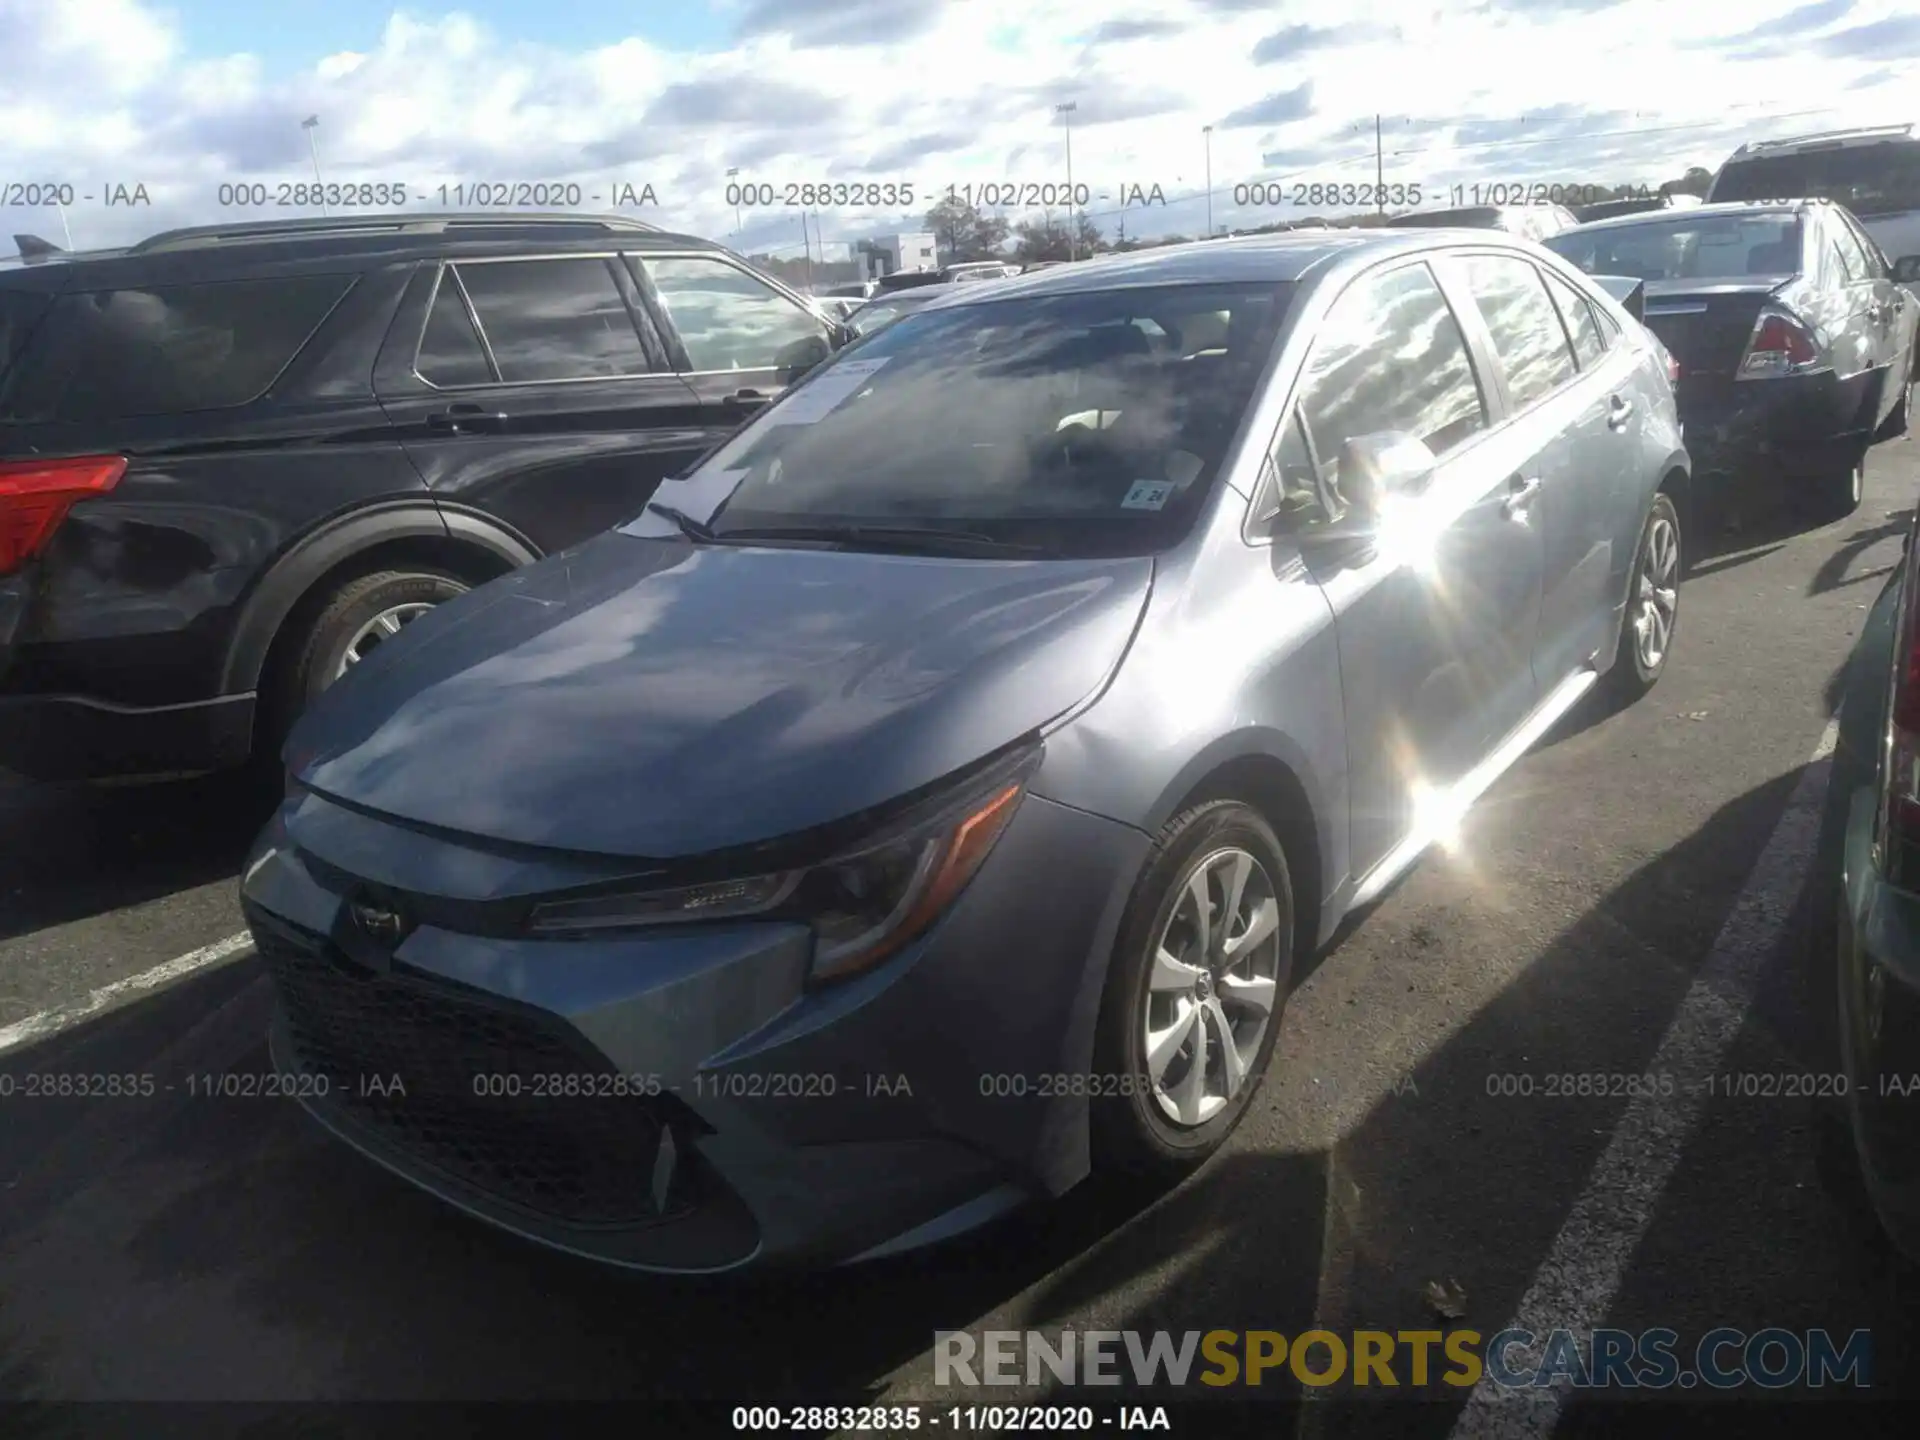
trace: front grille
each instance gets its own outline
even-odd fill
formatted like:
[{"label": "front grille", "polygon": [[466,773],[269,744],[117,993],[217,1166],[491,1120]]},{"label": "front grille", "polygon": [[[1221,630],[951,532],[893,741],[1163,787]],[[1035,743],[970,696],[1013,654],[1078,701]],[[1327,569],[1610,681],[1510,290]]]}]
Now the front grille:
[{"label": "front grille", "polygon": [[449,983],[366,970],[344,960],[326,940],[274,931],[255,921],[256,943],[280,999],[295,1060],[305,1073],[326,1078],[325,1104],[356,1120],[408,1155],[518,1208],[575,1225],[629,1225],[672,1218],[694,1207],[692,1157],[683,1143],[668,1142],[671,1098],[616,1092],[618,1072],[559,1022]]}]

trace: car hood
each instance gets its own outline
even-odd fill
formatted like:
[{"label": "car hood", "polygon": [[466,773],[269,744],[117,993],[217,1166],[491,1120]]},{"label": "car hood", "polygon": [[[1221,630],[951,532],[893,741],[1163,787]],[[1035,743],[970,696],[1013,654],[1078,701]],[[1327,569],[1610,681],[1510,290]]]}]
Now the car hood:
[{"label": "car hood", "polygon": [[295,729],[286,753],[298,780],[324,795],[398,819],[500,842],[622,856],[670,858],[772,839],[881,805],[957,770],[1071,709],[1101,686],[1125,652],[1151,587],[1150,558],[997,561],[767,547],[699,546],[614,532],[480,589],[416,621],[323,695]]}]

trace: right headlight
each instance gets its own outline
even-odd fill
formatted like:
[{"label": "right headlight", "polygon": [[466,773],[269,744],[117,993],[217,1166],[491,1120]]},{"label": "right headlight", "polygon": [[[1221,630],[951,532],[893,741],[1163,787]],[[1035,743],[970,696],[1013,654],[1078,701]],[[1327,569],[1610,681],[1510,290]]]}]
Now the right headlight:
[{"label": "right headlight", "polygon": [[532,933],[552,936],[743,918],[786,919],[808,923],[816,935],[811,977],[817,981],[840,979],[873,968],[926,931],[971,881],[1012,819],[1038,758],[1037,749],[1019,762],[999,767],[949,800],[824,861],[801,867],[685,886],[625,890],[551,900],[535,906],[527,926]]}]

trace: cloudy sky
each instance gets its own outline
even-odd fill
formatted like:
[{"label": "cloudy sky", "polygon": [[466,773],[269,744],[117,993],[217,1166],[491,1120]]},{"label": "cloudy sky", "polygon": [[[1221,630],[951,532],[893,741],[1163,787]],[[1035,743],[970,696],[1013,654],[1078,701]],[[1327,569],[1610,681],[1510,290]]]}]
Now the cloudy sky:
[{"label": "cloudy sky", "polygon": [[[577,183],[584,209],[651,187],[658,204],[636,214],[756,250],[799,255],[799,213],[785,208],[743,208],[737,233],[725,172],[783,188],[789,182],[914,184],[914,208],[829,209],[815,233],[834,241],[903,228],[947,185],[1063,182],[1068,136],[1053,108],[1071,101],[1073,179],[1090,188],[1089,212],[1111,233],[1122,220],[1123,201],[1158,187],[1164,203],[1123,207],[1129,234],[1200,233],[1204,228],[1210,126],[1215,226],[1299,217],[1306,209],[1234,206],[1234,186],[1262,179],[1356,183],[1374,178],[1374,115],[1381,114],[1385,179],[1420,186],[1429,205],[1452,186],[1520,182],[1661,181],[1694,164],[1714,168],[1742,140],[1828,128],[1920,120],[1920,15],[1899,0],[1377,0],[1362,21],[1302,0],[473,0],[397,8],[385,0],[0,0],[0,255],[16,232],[84,246],[121,242],[171,224],[297,211],[223,209],[221,185],[312,181],[312,159],[300,121],[311,114],[323,178],[408,186],[415,208],[439,208],[439,185]],[[150,206],[108,205],[105,198],[144,185]],[[32,205],[73,188],[64,210]]]}]

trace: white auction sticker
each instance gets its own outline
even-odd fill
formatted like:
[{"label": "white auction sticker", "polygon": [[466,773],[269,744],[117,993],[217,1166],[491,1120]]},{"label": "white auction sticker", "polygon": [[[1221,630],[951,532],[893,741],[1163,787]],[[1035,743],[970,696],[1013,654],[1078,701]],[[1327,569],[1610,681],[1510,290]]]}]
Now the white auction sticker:
[{"label": "white auction sticker", "polygon": [[1122,501],[1122,508],[1157,510],[1162,509],[1177,487],[1172,481],[1137,480]]},{"label": "white auction sticker", "polygon": [[810,424],[816,423],[864,388],[876,371],[887,363],[889,357],[843,362],[817,378],[768,413],[767,425]]}]

